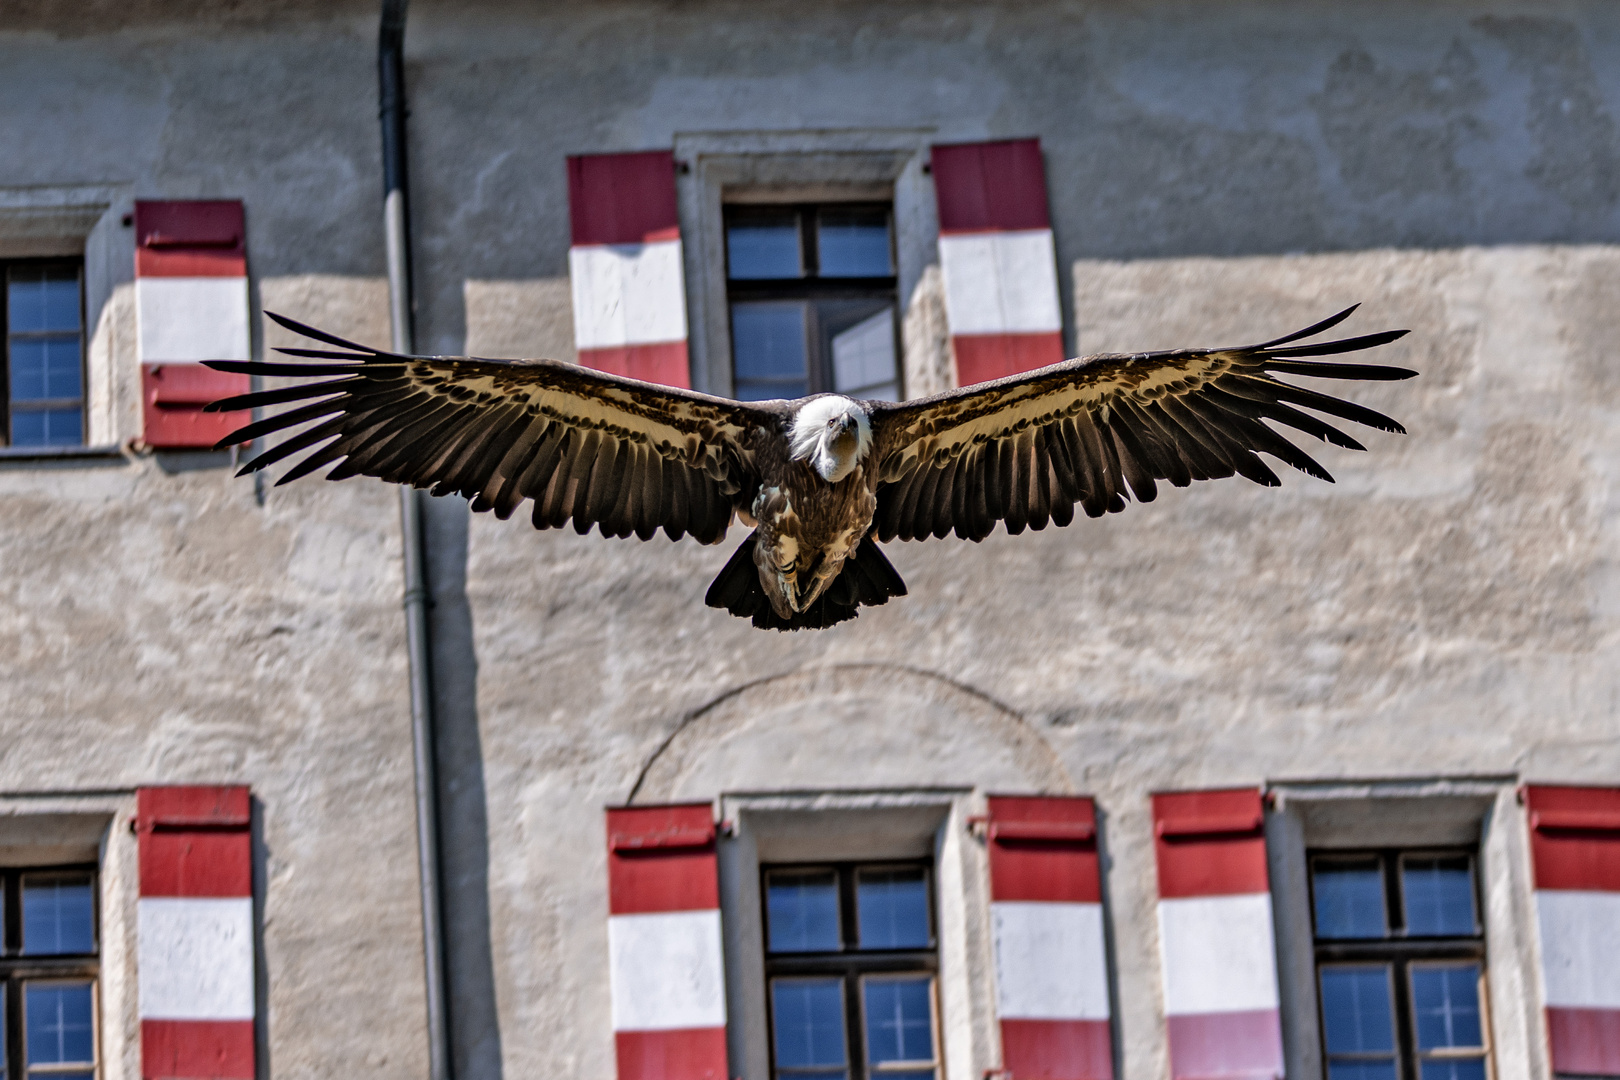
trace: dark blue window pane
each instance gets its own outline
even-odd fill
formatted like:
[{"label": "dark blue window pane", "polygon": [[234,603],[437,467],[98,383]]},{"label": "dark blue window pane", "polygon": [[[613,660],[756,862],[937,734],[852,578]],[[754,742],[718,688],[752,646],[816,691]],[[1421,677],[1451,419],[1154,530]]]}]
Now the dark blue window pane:
[{"label": "dark blue window pane", "polygon": [[736,394],[740,401],[802,396],[807,393],[806,341],[803,303],[796,301],[764,301],[732,304],[733,350]]},{"label": "dark blue window pane", "polygon": [[1461,965],[1412,967],[1410,974],[1417,1043],[1420,1050],[1478,1047],[1483,1046],[1478,993],[1479,973],[1476,965]]},{"label": "dark blue window pane", "polygon": [[78,409],[15,411],[12,417],[12,444],[18,446],[39,446],[72,445],[82,443],[82,417]]},{"label": "dark blue window pane", "polygon": [[77,331],[80,326],[79,286],[77,272],[72,270],[20,268],[12,271],[8,289],[8,312],[9,328],[12,333],[26,333],[48,331]]},{"label": "dark blue window pane", "polygon": [[857,879],[857,909],[860,947],[864,949],[898,949],[927,947],[931,940],[926,873],[921,868],[889,871],[862,871]]},{"label": "dark blue window pane", "polygon": [[91,880],[88,875],[69,877],[46,877],[30,875],[24,877],[22,891],[23,935],[23,952],[30,955],[81,954],[93,952],[95,948],[94,913]]},{"label": "dark blue window pane", "polygon": [[1386,1061],[1329,1061],[1328,1076],[1329,1080],[1396,1080],[1396,1068],[1393,1059]]},{"label": "dark blue window pane", "polygon": [[1376,1053],[1395,1049],[1389,970],[1385,966],[1323,967],[1320,972],[1322,1009],[1325,1040],[1328,1053]]},{"label": "dark blue window pane", "polygon": [[796,213],[777,217],[745,219],[728,224],[726,232],[729,277],[733,279],[747,280],[800,278],[802,274],[799,225]]},{"label": "dark blue window pane", "polygon": [[91,1063],[94,1059],[92,984],[33,983],[27,985],[25,995],[27,1059],[29,1065]]},{"label": "dark blue window pane", "polygon": [[1402,888],[1405,900],[1407,933],[1414,936],[1474,935],[1476,928],[1471,862],[1467,857],[1405,858],[1402,865]]},{"label": "dark blue window pane", "polygon": [[82,373],[79,338],[72,337],[29,338],[15,339],[11,342],[10,389],[13,403],[49,399],[77,399],[81,397]]},{"label": "dark blue window pane", "polygon": [[[779,1069],[822,1066],[842,1066],[847,1064],[842,984],[838,978],[822,979],[777,979],[771,983],[776,1062]],[[844,1072],[836,1070],[815,1075],[844,1076]]]},{"label": "dark blue window pane", "polygon": [[868,979],[864,988],[868,1055],[871,1064],[876,1065],[892,1062],[930,1062],[934,1059],[932,1022],[931,979],[924,978]]},{"label": "dark blue window pane", "polygon": [[1376,938],[1385,936],[1386,924],[1382,873],[1377,859],[1351,862],[1321,861],[1314,864],[1312,874],[1317,936],[1325,938]]},{"label": "dark blue window pane", "polygon": [[835,875],[831,871],[812,873],[771,873],[767,879],[767,915],[770,952],[837,951],[841,946],[838,892]]},{"label": "dark blue window pane", "polygon": [[1421,1080],[1486,1080],[1487,1075],[1483,1057],[1465,1060],[1429,1061],[1423,1062],[1421,1068]]},{"label": "dark blue window pane", "polygon": [[818,239],[819,272],[821,277],[884,277],[892,274],[891,251],[888,214],[882,211],[842,210],[822,210],[818,216]]}]

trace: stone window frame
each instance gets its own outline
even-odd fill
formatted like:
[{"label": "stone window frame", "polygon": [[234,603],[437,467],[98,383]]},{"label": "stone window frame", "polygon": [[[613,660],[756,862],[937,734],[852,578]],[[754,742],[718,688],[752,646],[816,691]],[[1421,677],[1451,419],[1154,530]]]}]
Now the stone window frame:
[{"label": "stone window frame", "polygon": [[135,812],[134,792],[115,793],[12,795],[0,796],[0,865],[10,870],[38,867],[95,866],[98,954],[96,976],[97,1072],[100,1076],[139,1075],[139,1023],[135,965],[138,899],[138,847],[131,827]]},{"label": "stone window frame", "polygon": [[677,197],[688,305],[688,350],[693,389],[731,397],[732,371],[725,267],[723,203],[734,194],[755,202],[883,201],[892,203],[898,291],[902,327],[901,383],[908,394],[934,385],[930,377],[914,377],[914,370],[933,361],[919,353],[908,319],[915,298],[939,277],[926,271],[938,261],[938,219],[932,180],[927,169],[934,128],[676,133],[674,137]]},{"label": "stone window frame", "polygon": [[118,359],[123,351],[115,341],[121,330],[119,293],[133,289],[134,231],[122,223],[133,211],[134,196],[129,184],[0,187],[0,260],[47,258],[83,258],[85,439],[80,446],[0,448],[0,460],[117,455],[129,421],[124,415],[138,402],[138,372]]},{"label": "stone window frame", "polygon": [[926,790],[869,792],[739,793],[720,796],[722,823],[718,854],[726,985],[728,1054],[740,1080],[770,1080],[761,865],[932,860],[939,972],[936,983],[942,1080],[978,1080],[999,1061],[989,922],[988,862],[982,845],[972,842],[967,822],[985,813],[983,796],[971,790]]},{"label": "stone window frame", "polygon": [[1534,940],[1534,915],[1528,845],[1518,804],[1516,777],[1467,778],[1399,781],[1278,782],[1267,786],[1266,838],[1274,915],[1285,1064],[1290,1080],[1321,1080],[1325,1075],[1316,986],[1316,961],[1306,853],[1332,849],[1359,851],[1378,848],[1471,848],[1475,851],[1485,944],[1487,1037],[1493,1075],[1544,1078],[1551,1075],[1543,1036]]}]

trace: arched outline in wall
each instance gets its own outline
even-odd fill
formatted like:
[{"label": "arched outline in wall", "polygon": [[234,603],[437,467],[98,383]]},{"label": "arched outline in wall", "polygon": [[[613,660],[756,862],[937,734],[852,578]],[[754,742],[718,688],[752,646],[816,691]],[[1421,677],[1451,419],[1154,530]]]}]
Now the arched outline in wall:
[{"label": "arched outline in wall", "polygon": [[732,687],[700,706],[686,713],[643,763],[623,805],[633,805],[654,767],[672,746],[697,722],[738,697],[772,683],[818,675],[861,672],[892,672],[934,683],[991,710],[1004,720],[1024,731],[1047,760],[1051,770],[1061,781],[1061,789],[1051,793],[1073,793],[1075,789],[1072,778],[1063,762],[1051,745],[1022,714],[984,691],[935,672],[900,664],[884,663],[847,663],[800,669],[771,675]]}]

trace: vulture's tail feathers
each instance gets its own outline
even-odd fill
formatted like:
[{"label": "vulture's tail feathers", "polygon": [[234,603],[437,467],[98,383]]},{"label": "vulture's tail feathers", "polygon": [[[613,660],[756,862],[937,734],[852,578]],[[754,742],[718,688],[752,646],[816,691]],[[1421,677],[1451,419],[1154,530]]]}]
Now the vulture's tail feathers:
[{"label": "vulture's tail feathers", "polygon": [[804,611],[786,620],[777,615],[762,587],[754,559],[757,534],[751,533],[735,551],[707,591],[706,604],[751,620],[756,628],[781,630],[820,629],[857,617],[859,607],[885,604],[891,597],[907,595],[903,580],[870,535],[862,540],[854,556],[846,561],[840,573],[819,599]]}]

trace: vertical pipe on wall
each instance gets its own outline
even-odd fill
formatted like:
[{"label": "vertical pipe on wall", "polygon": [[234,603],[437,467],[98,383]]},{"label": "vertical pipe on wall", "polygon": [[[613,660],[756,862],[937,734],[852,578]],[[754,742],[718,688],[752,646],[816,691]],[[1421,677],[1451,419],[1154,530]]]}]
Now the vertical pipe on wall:
[{"label": "vertical pipe on wall", "polygon": [[[427,587],[420,493],[404,485],[399,489],[403,548],[404,588],[403,597],[408,649],[422,915],[430,1080],[451,1080],[441,906],[438,816],[437,812]],[[393,351],[404,353],[414,352],[406,171],[403,48],[407,0],[383,0],[379,40],[379,81],[384,180],[384,216]]]}]

